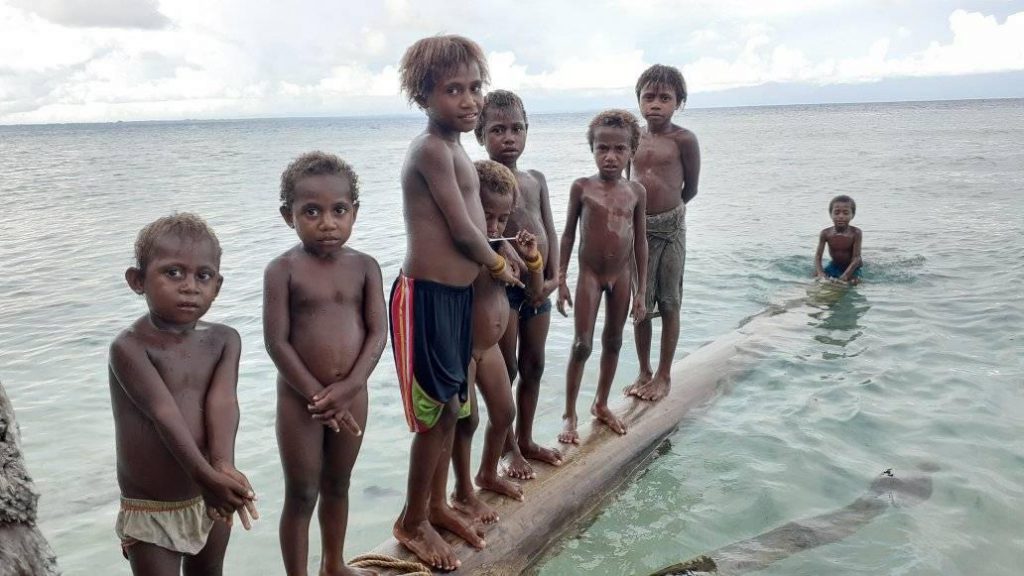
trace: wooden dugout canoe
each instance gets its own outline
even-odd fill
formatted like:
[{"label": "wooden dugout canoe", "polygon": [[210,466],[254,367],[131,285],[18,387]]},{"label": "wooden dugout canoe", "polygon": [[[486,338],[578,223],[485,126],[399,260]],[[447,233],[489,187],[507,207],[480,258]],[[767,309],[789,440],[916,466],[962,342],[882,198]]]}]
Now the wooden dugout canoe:
[{"label": "wooden dugout canoe", "polygon": [[[735,330],[699,348],[673,365],[673,387],[669,395],[656,404],[630,398],[621,400],[616,408],[628,427],[628,435],[618,436],[605,427],[587,421],[588,409],[581,404],[581,445],[564,449],[566,462],[559,468],[532,461],[538,478],[523,482],[524,502],[517,502],[485,492],[480,496],[498,511],[501,521],[486,530],[486,549],[476,550],[454,536],[442,531],[461,561],[461,567],[450,575],[513,576],[528,570],[555,544],[590,519],[609,495],[642,469],[660,442],[676,429],[682,419],[690,410],[705,404],[715,396],[721,384],[726,383],[747,367],[759,348],[758,341],[780,325],[806,320],[795,308],[803,308],[803,302],[794,302],[785,307],[762,312]],[[375,548],[372,552],[415,562],[415,556],[392,538]],[[737,354],[741,349],[754,354]],[[392,576],[399,572],[383,571]]]}]

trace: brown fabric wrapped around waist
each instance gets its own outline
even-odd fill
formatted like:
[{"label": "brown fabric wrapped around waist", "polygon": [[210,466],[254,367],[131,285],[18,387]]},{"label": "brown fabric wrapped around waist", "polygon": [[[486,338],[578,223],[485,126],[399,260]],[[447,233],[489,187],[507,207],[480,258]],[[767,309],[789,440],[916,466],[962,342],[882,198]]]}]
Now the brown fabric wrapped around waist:
[{"label": "brown fabric wrapped around waist", "polygon": [[683,236],[685,236],[686,225],[685,224],[685,217],[686,209],[685,204],[681,203],[675,208],[658,214],[647,215],[646,220],[647,233],[648,237],[658,238],[662,240],[671,241]]}]

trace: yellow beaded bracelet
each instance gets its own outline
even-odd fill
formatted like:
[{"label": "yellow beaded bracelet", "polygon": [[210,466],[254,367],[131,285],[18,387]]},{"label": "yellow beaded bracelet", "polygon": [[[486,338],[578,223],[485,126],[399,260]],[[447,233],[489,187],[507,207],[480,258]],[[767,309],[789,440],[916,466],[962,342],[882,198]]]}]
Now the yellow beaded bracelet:
[{"label": "yellow beaded bracelet", "polygon": [[544,265],[543,259],[542,255],[538,251],[536,258],[532,260],[528,260],[524,261],[527,268],[530,272],[535,272],[543,269]]},{"label": "yellow beaded bracelet", "polygon": [[497,277],[501,275],[504,271],[506,267],[506,261],[504,257],[496,253],[497,259],[496,263],[492,266],[488,266],[488,271],[492,277]]}]

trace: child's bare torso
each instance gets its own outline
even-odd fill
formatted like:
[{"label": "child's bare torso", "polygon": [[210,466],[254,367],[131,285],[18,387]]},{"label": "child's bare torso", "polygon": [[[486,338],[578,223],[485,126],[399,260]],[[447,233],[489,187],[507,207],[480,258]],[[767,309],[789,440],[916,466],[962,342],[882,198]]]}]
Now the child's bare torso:
[{"label": "child's bare torso", "polygon": [[848,266],[853,258],[853,250],[856,236],[858,229],[853,226],[847,226],[843,231],[837,231],[835,227],[827,228],[824,232],[829,251],[829,255],[833,262],[842,267]]},{"label": "child's bare torso", "polygon": [[603,181],[597,175],[582,180],[579,263],[582,272],[588,271],[603,279],[617,278],[629,265],[633,256],[634,216],[638,201],[637,192],[629,182],[621,178],[613,182]]},{"label": "child's bare torso", "polygon": [[422,172],[427,161],[425,155],[430,147],[447,147],[453,159],[455,178],[469,217],[480,230],[485,229],[485,216],[479,196],[479,178],[473,163],[458,142],[448,142],[435,135],[423,133],[411,142],[402,171],[403,212],[407,234],[407,251],[402,270],[409,277],[437,282],[451,286],[467,286],[473,282],[479,271],[479,264],[464,255],[456,246],[445,216],[435,201]]},{"label": "child's bare torso", "polygon": [[280,257],[280,265],[287,266],[289,281],[289,341],[310,373],[325,386],[347,376],[361,351],[367,332],[363,315],[364,305],[364,290],[367,276],[366,255],[346,247],[331,258],[319,258],[306,253],[300,244]]},{"label": "child's bare torso", "polygon": [[646,188],[646,214],[657,214],[674,209],[682,202],[682,191],[684,183],[684,168],[681,157],[679,139],[688,131],[673,124],[669,131],[663,134],[652,134],[644,130],[637,150],[632,161],[631,178],[638,181]]},{"label": "child's bare torso", "polygon": [[[198,447],[206,453],[205,403],[207,391],[225,348],[231,329],[223,325],[200,322],[195,329],[184,333],[161,332],[152,325],[148,316],[144,316],[116,338],[115,343],[129,341],[132,349],[138,351],[135,361],[152,363],[173,399]],[[115,426],[118,483],[123,497],[167,501],[185,500],[199,495],[199,489],[165,445],[153,423],[126,394],[112,369],[108,369]]]},{"label": "child's bare torso", "polygon": [[506,328],[510,309],[505,287],[493,279],[486,270],[482,270],[474,283],[472,317],[473,315],[473,352],[477,354],[497,345]]},{"label": "child's bare torso", "polygon": [[[519,188],[517,202],[509,219],[504,232],[504,236],[515,236],[521,230],[525,229],[536,236],[538,250],[546,262],[549,260],[549,247],[552,239],[548,238],[542,215],[541,198],[541,184],[531,171],[521,171],[517,170],[515,174]],[[528,276],[528,271],[524,270],[521,275],[523,279]]]}]

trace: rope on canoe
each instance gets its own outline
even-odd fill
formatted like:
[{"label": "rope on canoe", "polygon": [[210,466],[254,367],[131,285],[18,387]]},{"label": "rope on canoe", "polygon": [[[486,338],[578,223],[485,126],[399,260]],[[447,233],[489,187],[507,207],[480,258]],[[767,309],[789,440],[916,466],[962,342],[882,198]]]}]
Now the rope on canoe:
[{"label": "rope on canoe", "polygon": [[407,561],[381,554],[365,554],[352,559],[348,564],[354,567],[365,568],[380,568],[389,570],[404,571],[400,572],[401,576],[432,576],[432,572],[430,568],[423,564],[418,562]]}]

